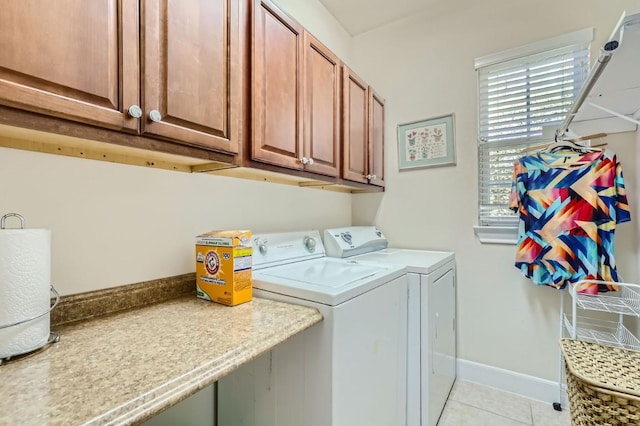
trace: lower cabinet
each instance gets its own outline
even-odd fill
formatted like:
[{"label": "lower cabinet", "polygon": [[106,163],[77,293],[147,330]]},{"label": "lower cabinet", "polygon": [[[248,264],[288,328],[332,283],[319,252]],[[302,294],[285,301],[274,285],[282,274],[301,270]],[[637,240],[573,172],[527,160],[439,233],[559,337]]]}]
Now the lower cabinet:
[{"label": "lower cabinet", "polygon": [[178,425],[201,426],[230,425],[232,423],[216,423],[215,412],[215,400],[216,396],[215,385],[212,384],[186,399],[150,419],[143,423],[144,426],[174,426]]},{"label": "lower cabinet", "polygon": [[298,356],[304,352],[305,337],[298,335],[290,339],[282,345],[244,365],[218,381],[218,411],[217,424],[221,426],[260,426],[305,425],[305,409],[303,397],[305,384],[304,363],[304,356]]}]

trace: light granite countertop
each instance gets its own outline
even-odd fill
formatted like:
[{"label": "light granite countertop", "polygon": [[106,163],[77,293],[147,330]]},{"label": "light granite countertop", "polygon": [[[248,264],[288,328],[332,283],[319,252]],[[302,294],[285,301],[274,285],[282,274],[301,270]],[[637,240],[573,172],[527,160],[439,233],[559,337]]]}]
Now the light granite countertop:
[{"label": "light granite countertop", "polygon": [[52,327],[60,336],[60,341],[32,355],[0,365],[0,425],[113,425],[138,424],[211,384],[232,371],[289,338],[322,320],[321,314],[316,309],[256,298],[245,304],[229,307],[187,296],[160,303],[67,325]]}]

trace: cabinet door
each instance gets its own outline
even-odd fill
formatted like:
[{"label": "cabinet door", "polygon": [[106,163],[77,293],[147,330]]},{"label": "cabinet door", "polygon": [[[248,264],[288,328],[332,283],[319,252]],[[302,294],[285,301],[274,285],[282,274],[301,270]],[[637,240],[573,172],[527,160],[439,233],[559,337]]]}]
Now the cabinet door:
[{"label": "cabinet door", "polygon": [[143,95],[144,105],[143,133],[165,137],[188,144],[238,153],[239,121],[239,109],[241,105],[241,76],[239,60],[239,35],[238,2],[233,0],[142,0]]},{"label": "cabinet door", "polygon": [[126,112],[131,105],[139,103],[138,14],[138,3],[134,1],[102,0],[57,0],[53,2],[45,2],[38,0],[3,1],[0,17],[0,104],[114,129],[138,129],[139,121],[130,117]]},{"label": "cabinet door", "polygon": [[253,23],[252,124],[252,159],[292,168],[301,168],[302,146],[302,62],[303,28],[267,0],[254,0]]},{"label": "cabinet door", "polygon": [[314,37],[305,30],[304,35],[304,73],[304,156],[314,162],[303,167],[307,170],[332,176],[339,176],[340,142],[340,60]]},{"label": "cabinet door", "polygon": [[385,141],[384,134],[384,106],[385,100],[369,87],[369,144],[368,148],[369,182],[374,185],[383,187],[385,186],[384,177],[384,145]]},{"label": "cabinet door", "polygon": [[367,183],[368,161],[368,85],[347,67],[343,65],[343,95],[342,99],[343,121],[343,178],[353,181]]}]

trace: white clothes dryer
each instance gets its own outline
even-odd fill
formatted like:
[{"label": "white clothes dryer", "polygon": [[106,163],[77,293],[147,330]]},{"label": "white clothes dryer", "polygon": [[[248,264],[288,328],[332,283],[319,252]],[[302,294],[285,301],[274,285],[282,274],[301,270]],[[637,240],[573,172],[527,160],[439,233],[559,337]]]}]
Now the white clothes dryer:
[{"label": "white clothes dryer", "polygon": [[323,321],[277,346],[261,364],[249,370],[241,369],[219,382],[218,397],[219,424],[229,425],[320,426],[406,426],[406,412],[407,283],[404,266],[380,265],[326,257],[319,231],[305,231],[275,234],[258,234],[253,237],[253,295],[257,297],[314,307],[323,314]]},{"label": "white clothes dryer", "polygon": [[454,252],[417,250],[397,248],[387,248],[388,242],[383,233],[374,226],[356,226],[324,230],[324,241],[328,256],[353,259],[359,261],[402,266],[406,267],[409,293],[408,310],[407,397],[407,426],[436,426],[456,377],[456,339],[455,310],[456,297],[455,288],[456,280],[455,257]]}]

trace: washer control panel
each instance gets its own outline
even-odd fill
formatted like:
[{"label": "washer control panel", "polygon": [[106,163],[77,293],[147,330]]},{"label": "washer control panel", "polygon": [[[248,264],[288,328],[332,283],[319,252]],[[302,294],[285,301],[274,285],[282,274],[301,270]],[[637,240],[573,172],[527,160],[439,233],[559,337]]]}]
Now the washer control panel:
[{"label": "washer control panel", "polygon": [[253,269],[260,269],[266,267],[325,256],[325,250],[318,230],[310,230],[308,231],[298,231],[281,233],[263,234],[255,234],[252,238],[252,242],[253,252],[252,257]]}]

